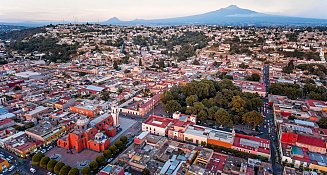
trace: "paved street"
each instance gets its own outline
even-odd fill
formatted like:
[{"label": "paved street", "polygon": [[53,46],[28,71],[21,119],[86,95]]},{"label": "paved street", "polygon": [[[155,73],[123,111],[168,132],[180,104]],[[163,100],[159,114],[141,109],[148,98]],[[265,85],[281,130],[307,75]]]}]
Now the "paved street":
[{"label": "paved street", "polygon": [[[279,164],[279,159],[275,156],[277,155],[279,151],[277,150],[278,144],[278,138],[276,132],[276,130],[274,124],[274,119],[273,112],[270,108],[269,110],[268,101],[268,95],[267,96],[264,101],[263,108],[263,113],[265,117],[264,120],[263,129],[262,127],[263,136],[261,137],[265,138],[270,139],[271,142],[270,146],[271,150],[271,159],[273,174],[275,175],[279,175],[283,173],[283,168],[281,164]],[[264,82],[266,86],[266,91],[269,95],[269,88],[270,84],[269,79],[269,66],[267,63],[264,67]]]},{"label": "paved street", "polygon": [[[46,174],[47,172],[48,171],[37,166],[31,164],[31,160],[27,159],[23,159],[8,151],[1,148],[0,147],[0,152],[6,157],[10,156],[14,157],[14,158],[10,164],[11,165],[15,165],[16,167],[13,171],[4,173],[10,175],[11,175],[15,173],[17,171],[21,173],[22,174],[27,175],[31,175],[34,173],[31,173],[29,169],[32,167],[36,169],[37,173],[35,174]],[[22,163],[19,163],[20,162]]]}]

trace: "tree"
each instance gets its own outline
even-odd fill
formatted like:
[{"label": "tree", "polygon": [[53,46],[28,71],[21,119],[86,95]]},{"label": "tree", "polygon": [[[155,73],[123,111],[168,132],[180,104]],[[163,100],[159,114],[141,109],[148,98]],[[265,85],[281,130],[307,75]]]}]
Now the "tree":
[{"label": "tree", "polygon": [[120,150],[121,148],[122,150],[123,145],[122,141],[118,140],[119,141],[116,141],[114,145]]},{"label": "tree", "polygon": [[103,165],[102,166],[106,164],[106,162],[104,156],[98,156],[96,157],[96,161],[99,165]]},{"label": "tree", "polygon": [[115,145],[111,145],[108,149],[112,152],[111,153],[115,155],[117,151],[117,147]]},{"label": "tree", "polygon": [[243,69],[247,69],[249,66],[242,62],[239,66],[239,67]]},{"label": "tree", "polygon": [[101,92],[101,99],[105,101],[111,100],[110,99],[110,92],[108,91],[105,91]]},{"label": "tree", "polygon": [[90,175],[91,173],[91,171],[89,167],[83,167],[81,171],[82,171],[82,175]]},{"label": "tree", "polygon": [[219,107],[215,106],[214,106],[208,109],[208,118],[210,119],[214,119],[215,118],[215,114],[219,109]]},{"label": "tree", "polygon": [[251,74],[251,75],[244,78],[248,81],[252,81],[259,82],[260,80],[260,75],[256,74]]},{"label": "tree", "polygon": [[21,90],[21,87],[17,85],[17,86],[14,87],[14,91],[18,91]]},{"label": "tree", "polygon": [[161,95],[161,101],[164,105],[165,104],[169,101],[172,100],[174,100],[174,97],[171,91],[164,91]]},{"label": "tree", "polygon": [[91,163],[90,161],[89,167],[92,171],[96,171],[98,169],[99,165],[96,161],[92,161]]},{"label": "tree", "polygon": [[292,60],[288,62],[287,66],[283,67],[282,72],[288,74],[292,73],[294,68],[295,68],[294,63],[294,61]]},{"label": "tree", "polygon": [[199,114],[201,111],[205,111],[206,109],[206,108],[203,104],[202,102],[195,102],[193,107],[193,111],[195,114]]},{"label": "tree", "polygon": [[90,175],[91,173],[90,168],[88,167],[83,167],[81,171],[82,175]]},{"label": "tree", "polygon": [[327,129],[327,117],[323,117],[319,120],[318,124],[320,128]]},{"label": "tree", "polygon": [[194,65],[200,65],[200,62],[196,59],[194,59],[192,63]]},{"label": "tree", "polygon": [[46,156],[44,158],[43,156],[40,162],[40,167],[44,168],[48,166],[47,165],[50,160],[50,158]]},{"label": "tree", "polygon": [[231,117],[229,113],[224,109],[220,108],[215,114],[215,116],[214,116],[217,123],[217,124],[222,125],[232,126],[233,122]]},{"label": "tree", "polygon": [[54,169],[54,173],[57,174],[59,174],[62,167],[66,165],[65,164],[61,162],[59,162],[55,165]]},{"label": "tree", "polygon": [[109,150],[105,150],[103,153],[104,157],[108,159],[112,157],[113,156],[111,151]]},{"label": "tree", "polygon": [[200,121],[205,121],[206,120],[208,115],[206,111],[207,110],[202,110],[196,115],[202,120]]},{"label": "tree", "polygon": [[119,70],[121,69],[119,67],[117,61],[114,61],[113,66],[114,69],[118,71]]},{"label": "tree", "polygon": [[240,113],[244,112],[246,103],[240,96],[235,96],[231,99],[233,100],[229,103],[229,105],[233,111],[237,112],[235,113]]},{"label": "tree", "polygon": [[123,144],[127,144],[128,140],[129,139],[125,136],[121,136],[120,139],[121,142],[122,140]]},{"label": "tree", "polygon": [[191,95],[187,97],[186,100],[186,104],[189,106],[194,106],[192,105],[196,102],[198,102],[198,96],[196,95]]},{"label": "tree", "polygon": [[79,175],[79,170],[77,168],[74,168],[70,169],[70,170],[68,174],[69,175]]},{"label": "tree", "polygon": [[38,153],[34,155],[33,154],[32,160],[32,164],[37,164],[38,166],[40,162],[42,158],[42,157],[46,156],[42,153]]},{"label": "tree", "polygon": [[47,166],[47,170],[53,172],[54,170],[54,168],[57,163],[57,161],[52,159],[48,162]]},{"label": "tree", "polygon": [[71,167],[67,165],[64,165],[60,170],[59,175],[68,175],[69,171],[70,171]]},{"label": "tree", "polygon": [[150,175],[150,173],[149,169],[145,168],[142,170],[142,175]]},{"label": "tree", "polygon": [[263,118],[261,114],[262,113],[260,113],[256,111],[250,111],[252,112],[248,112],[244,114],[243,113],[242,120],[245,121],[243,122],[248,124],[250,125],[254,128],[260,124],[264,123],[263,122]]},{"label": "tree", "polygon": [[180,111],[181,109],[181,105],[175,100],[172,100],[168,101],[165,105],[165,111],[166,111],[170,114],[172,114],[177,111]]}]

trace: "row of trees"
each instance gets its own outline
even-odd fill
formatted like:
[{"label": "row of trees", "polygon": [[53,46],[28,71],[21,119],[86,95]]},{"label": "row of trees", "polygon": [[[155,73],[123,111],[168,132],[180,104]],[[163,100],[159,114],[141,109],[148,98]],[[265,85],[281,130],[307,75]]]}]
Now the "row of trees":
[{"label": "row of trees", "polygon": [[43,154],[44,153],[36,153],[32,158],[32,164],[38,165],[43,168],[45,168],[49,171],[59,175],[79,175],[79,170],[76,168],[71,168],[70,166],[66,165],[62,162],[58,162],[55,160],[51,159]]},{"label": "row of trees", "polygon": [[262,101],[258,94],[244,93],[237,87],[233,85],[231,80],[225,79],[219,82],[207,80],[193,81],[184,86],[178,86],[172,87],[169,91],[165,91],[161,96],[161,101],[164,105],[166,111],[170,114],[179,111],[190,115],[192,114],[197,115],[201,122],[205,122],[208,120],[215,121],[217,124],[231,126],[234,124],[247,124],[254,127],[263,122],[261,114],[258,112],[262,104]]},{"label": "row of trees", "polygon": [[319,76],[322,79],[326,79],[327,71],[326,67],[324,65],[320,64],[314,64],[316,63],[308,64],[300,64],[296,66],[294,65],[294,61],[290,61],[284,68],[283,66],[283,73],[287,73],[288,74],[292,73],[295,68],[299,69],[305,72],[303,73],[308,75],[311,74]]},{"label": "row of trees", "polygon": [[[98,171],[99,167],[105,166],[107,163],[106,159],[114,158],[115,157],[125,148],[128,141],[127,136],[123,136],[119,139],[121,140],[116,141],[114,145],[110,146],[107,150],[104,151],[102,156],[100,156],[96,157],[96,160],[89,163],[89,167],[83,167],[81,170],[81,174],[84,175],[96,174],[97,170]],[[36,153],[32,158],[32,163],[48,170],[49,171],[59,175],[79,175],[80,171],[76,168],[71,168],[70,166],[66,165],[62,162],[58,162],[55,160],[51,159],[43,154],[44,153]]]},{"label": "row of trees", "polygon": [[245,77],[245,80],[249,81],[253,81],[258,82],[260,81],[260,75],[258,74],[252,74],[250,75]]},{"label": "row of trees", "polygon": [[327,99],[327,92],[325,88],[321,86],[317,86],[313,84],[307,83],[302,87],[301,86],[297,84],[281,83],[272,83],[270,87],[270,93],[276,95],[281,95],[286,96],[291,99],[305,98],[309,98],[309,99],[326,101]]}]

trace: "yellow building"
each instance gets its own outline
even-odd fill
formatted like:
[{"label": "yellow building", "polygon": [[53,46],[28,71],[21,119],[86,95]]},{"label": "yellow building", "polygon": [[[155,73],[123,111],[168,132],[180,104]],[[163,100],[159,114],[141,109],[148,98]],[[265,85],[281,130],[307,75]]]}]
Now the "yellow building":
[{"label": "yellow building", "polygon": [[6,159],[0,157],[0,174],[6,166],[6,168],[9,168],[10,164],[9,163]]}]

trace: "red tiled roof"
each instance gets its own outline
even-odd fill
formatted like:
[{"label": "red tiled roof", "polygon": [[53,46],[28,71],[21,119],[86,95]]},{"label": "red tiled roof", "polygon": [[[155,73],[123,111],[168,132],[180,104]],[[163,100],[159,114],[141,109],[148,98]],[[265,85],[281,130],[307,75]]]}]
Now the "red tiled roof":
[{"label": "red tiled roof", "polygon": [[[162,117],[160,116],[153,115],[149,117],[147,118],[149,119],[147,119],[142,123],[146,124],[162,128],[166,128],[172,121],[174,119]],[[160,125],[159,123],[160,121]]]},{"label": "red tiled roof", "polygon": [[0,121],[0,125],[3,125],[8,123],[13,122],[13,120],[8,118],[1,120]]},{"label": "red tiled roof", "polygon": [[297,142],[300,143],[308,145],[310,145],[318,147],[326,148],[326,142],[323,140],[316,138],[302,135],[298,135],[298,139]]}]

